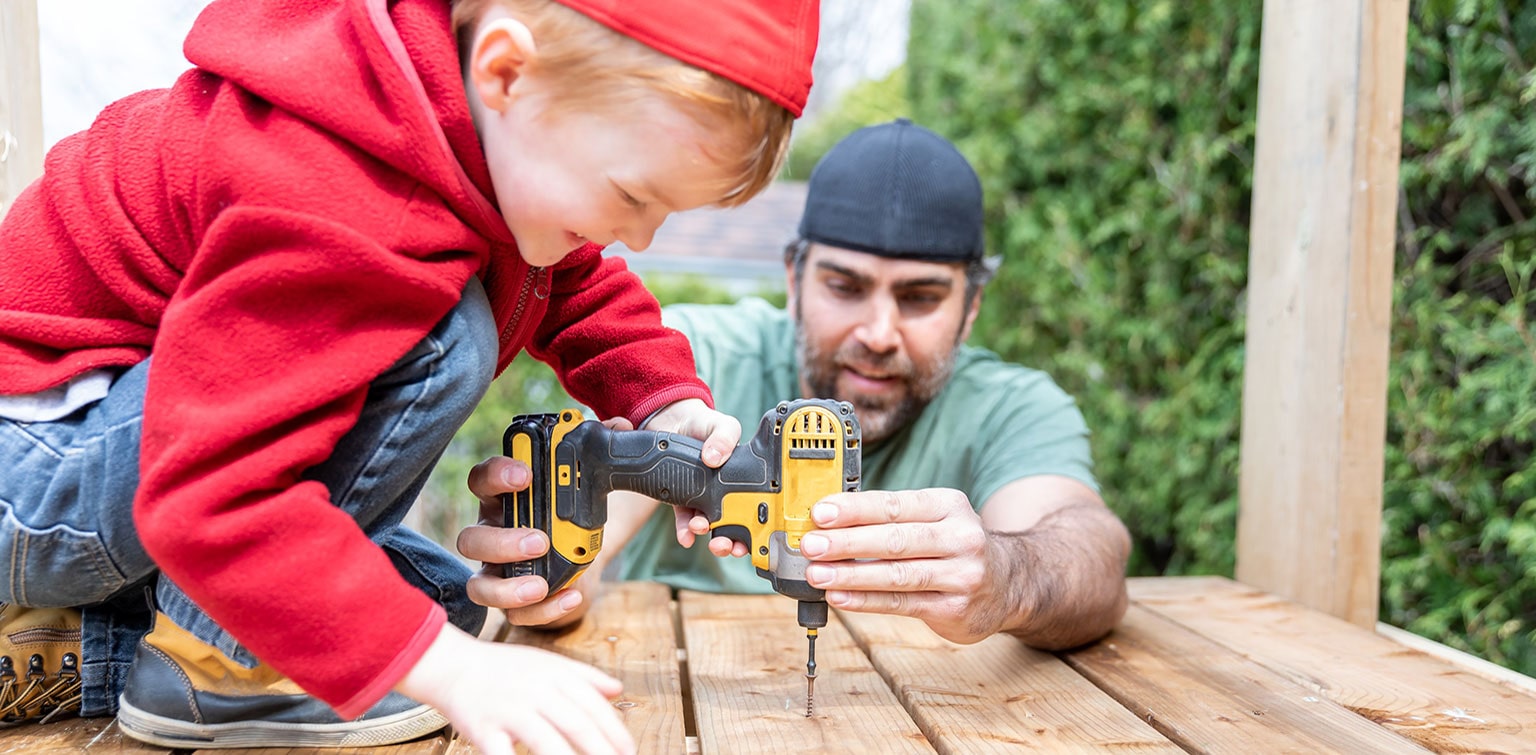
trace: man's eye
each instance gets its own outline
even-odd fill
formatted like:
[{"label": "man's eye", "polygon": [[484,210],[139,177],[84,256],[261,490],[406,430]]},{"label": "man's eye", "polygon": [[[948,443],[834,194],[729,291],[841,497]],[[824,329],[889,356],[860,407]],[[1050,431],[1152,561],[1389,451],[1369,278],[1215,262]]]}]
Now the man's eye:
[{"label": "man's eye", "polygon": [[854,283],[839,279],[829,279],[826,283],[827,288],[836,293],[842,295],[852,295],[858,293],[858,288]]}]

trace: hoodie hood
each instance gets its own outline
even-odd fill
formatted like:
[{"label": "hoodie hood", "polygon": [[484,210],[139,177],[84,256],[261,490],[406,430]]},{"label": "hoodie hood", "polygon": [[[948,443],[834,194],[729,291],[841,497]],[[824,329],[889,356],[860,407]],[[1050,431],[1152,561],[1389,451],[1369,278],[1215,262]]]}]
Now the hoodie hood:
[{"label": "hoodie hood", "polygon": [[489,172],[472,121],[463,85],[447,0],[330,0],[215,0],[200,14],[183,47],[187,60],[331,134],[435,190],[464,221],[491,240],[511,244],[512,238],[496,207]]}]

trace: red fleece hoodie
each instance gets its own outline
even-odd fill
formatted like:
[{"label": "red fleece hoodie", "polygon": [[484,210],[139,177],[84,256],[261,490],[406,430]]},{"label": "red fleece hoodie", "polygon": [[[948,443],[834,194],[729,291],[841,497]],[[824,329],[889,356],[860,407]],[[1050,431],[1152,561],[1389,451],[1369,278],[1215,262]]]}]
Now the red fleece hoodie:
[{"label": "red fleece hoodie", "polygon": [[661,326],[658,305],[621,262],[584,247],[552,269],[529,268],[499,214],[463,89],[447,0],[219,0],[205,9],[184,48],[194,65],[171,89],[142,92],[107,107],[89,130],[60,142],[48,155],[44,176],[20,195],[0,229],[0,394],[25,394],[52,387],[88,369],[134,365],[151,354],[135,515],[143,545],[170,578],[257,655],[350,718],[367,710],[413,666],[445,622],[443,608],[407,583],[319,483],[301,481],[305,470],[325,460],[359,415],[370,382],[424,337],[453,306],[471,275],[484,281],[501,335],[499,371],[523,348],[551,364],[573,396],[603,415],[641,420],[665,404],[690,396],[710,401],[682,335]]}]

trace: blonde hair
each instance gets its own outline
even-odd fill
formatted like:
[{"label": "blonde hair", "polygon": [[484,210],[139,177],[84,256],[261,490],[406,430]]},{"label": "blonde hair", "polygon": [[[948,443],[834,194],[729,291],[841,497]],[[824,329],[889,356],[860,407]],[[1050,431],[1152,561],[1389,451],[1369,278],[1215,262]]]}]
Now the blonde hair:
[{"label": "blonde hair", "polygon": [[670,57],[553,0],[453,0],[452,21],[462,55],[467,55],[480,16],[493,2],[507,9],[531,30],[539,53],[532,65],[563,82],[561,108],[584,105],[603,108],[631,104],[647,93],[659,93],[684,107],[711,132],[736,135],[726,140],[736,157],[725,162],[734,169],[735,180],[717,206],[730,207],[741,205],[765,189],[778,173],[787,152],[793,117],[786,109],[762,95],[721,76]]}]

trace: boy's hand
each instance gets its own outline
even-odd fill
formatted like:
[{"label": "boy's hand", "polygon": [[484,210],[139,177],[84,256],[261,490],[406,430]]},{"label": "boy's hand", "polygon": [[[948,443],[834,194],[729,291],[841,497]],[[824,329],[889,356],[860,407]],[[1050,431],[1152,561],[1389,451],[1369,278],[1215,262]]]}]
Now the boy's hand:
[{"label": "boy's hand", "polygon": [[593,667],[547,651],[529,647],[479,641],[447,623],[435,641],[394,690],[437,709],[484,755],[513,755],[515,744],[522,743],[531,753],[634,753],[636,745],[609,701],[623,692],[621,683]]},{"label": "boy's hand", "polygon": [[[649,419],[645,429],[670,431],[703,440],[704,446],[702,456],[706,465],[717,468],[726,461],[739,443],[741,435],[741,424],[733,417],[709,408],[700,399],[686,399],[669,405]],[[674,511],[678,543],[685,547],[691,547],[697,534],[707,532],[709,528],[708,520],[694,509],[678,506]],[[725,538],[715,538],[711,543],[711,551],[719,555],[726,555],[731,552],[731,541]],[[746,544],[734,543],[738,555],[746,555]]]},{"label": "boy's hand", "polygon": [[700,440],[703,444],[702,459],[707,466],[717,468],[722,465],[735,449],[741,437],[741,425],[735,418],[710,408],[700,399],[693,398],[674,402],[651,416],[641,429],[671,432]]}]

